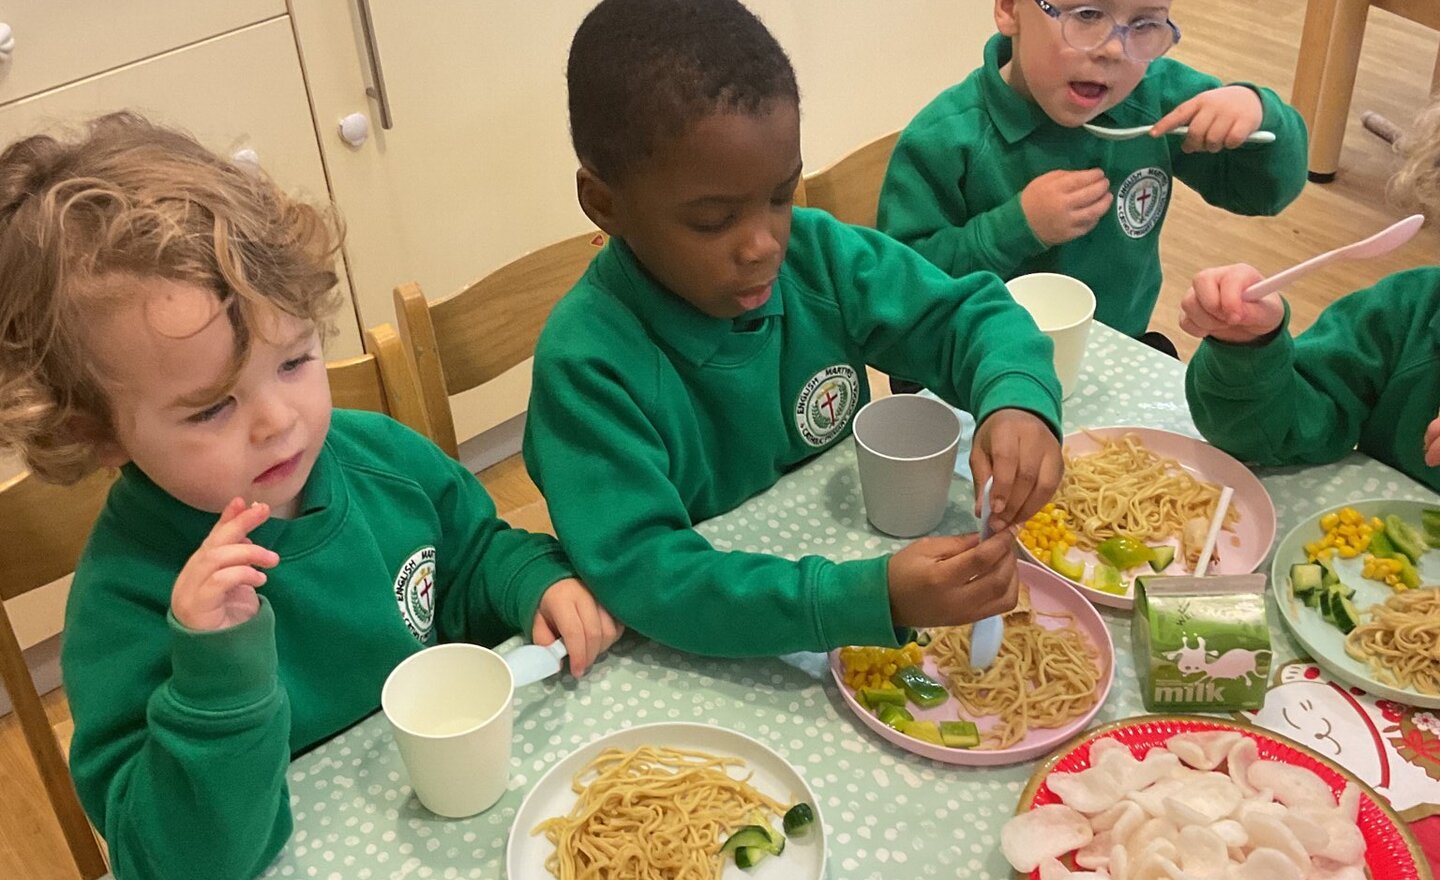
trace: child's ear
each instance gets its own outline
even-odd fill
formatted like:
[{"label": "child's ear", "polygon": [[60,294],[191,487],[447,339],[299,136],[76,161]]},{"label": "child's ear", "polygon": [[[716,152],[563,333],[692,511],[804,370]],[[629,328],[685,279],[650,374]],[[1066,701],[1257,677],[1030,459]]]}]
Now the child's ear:
[{"label": "child's ear", "polygon": [[[1018,24],[1015,7],[1017,0],[995,0],[994,15],[997,29],[1003,36],[1014,37],[1018,32]],[[1020,0],[1020,2],[1028,2],[1028,0]]]},{"label": "child's ear", "polygon": [[615,193],[594,171],[582,165],[576,175],[578,201],[583,211],[592,222],[609,236],[620,236]]}]

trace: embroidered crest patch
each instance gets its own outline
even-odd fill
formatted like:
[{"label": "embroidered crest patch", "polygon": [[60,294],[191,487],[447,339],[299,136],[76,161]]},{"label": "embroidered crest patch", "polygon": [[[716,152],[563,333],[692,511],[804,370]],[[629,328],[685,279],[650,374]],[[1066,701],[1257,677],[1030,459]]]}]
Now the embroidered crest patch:
[{"label": "embroidered crest patch", "polygon": [[1156,227],[1168,202],[1170,187],[1170,176],[1161,169],[1152,167],[1138,170],[1130,174],[1121,184],[1116,194],[1116,213],[1121,228],[1131,238],[1143,238]]},{"label": "embroidered crest patch", "polygon": [[806,443],[814,447],[823,447],[842,432],[856,408],[859,396],[859,382],[856,370],[848,364],[836,364],[820,370],[806,382],[797,398],[794,413],[798,430]]},{"label": "embroidered crest patch", "polygon": [[402,566],[394,581],[394,594],[407,627],[419,642],[427,643],[433,628],[435,604],[435,566],[436,551],[433,546],[426,546],[414,552]]}]

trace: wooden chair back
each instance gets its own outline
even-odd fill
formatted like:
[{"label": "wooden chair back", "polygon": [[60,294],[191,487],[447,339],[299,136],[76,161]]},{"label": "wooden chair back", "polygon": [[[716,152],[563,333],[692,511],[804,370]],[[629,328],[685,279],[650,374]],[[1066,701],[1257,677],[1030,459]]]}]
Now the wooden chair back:
[{"label": "wooden chair back", "polygon": [[882,136],[852,151],[826,167],[805,177],[803,181],[804,204],[810,207],[823,209],[842,222],[875,228],[879,194],[892,152],[900,134],[898,130]]},{"label": "wooden chair back", "polygon": [[[114,472],[96,472],[73,486],[63,487],[43,482],[27,471],[0,484],[0,600],[11,600],[72,573],[114,477]],[[101,848],[76,793],[66,759],[30,674],[10,618],[0,602],[0,676],[74,862],[84,880],[102,877],[109,871]]]},{"label": "wooden chair back", "polygon": [[459,445],[449,397],[485,384],[532,356],[538,337],[553,306],[579,279],[605,240],[603,233],[590,232],[551,244],[506,264],[453,295],[437,301],[428,301],[417,283],[401,284],[394,293],[400,338],[419,380],[425,412],[435,442],[456,459]]},{"label": "wooden chair back", "polygon": [[428,437],[433,437],[421,396],[418,378],[393,325],[385,324],[365,330],[365,355],[327,363],[327,372],[334,406],[385,413]]}]

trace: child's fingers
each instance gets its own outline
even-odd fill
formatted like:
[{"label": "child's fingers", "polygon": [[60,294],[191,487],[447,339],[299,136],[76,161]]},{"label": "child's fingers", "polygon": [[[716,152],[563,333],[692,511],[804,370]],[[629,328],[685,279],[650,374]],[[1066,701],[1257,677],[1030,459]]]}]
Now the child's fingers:
[{"label": "child's fingers", "polygon": [[1424,443],[1427,447],[1440,439],[1440,418],[1437,418],[1428,424],[1424,437]]},{"label": "child's fingers", "polygon": [[970,465],[973,482],[977,488],[977,492],[972,514],[978,518],[980,514],[980,499],[979,490],[992,475],[992,471],[989,457],[979,444],[973,444],[970,459]]},{"label": "child's fingers", "polygon": [[201,545],[212,547],[240,543],[245,539],[248,534],[268,519],[270,514],[270,506],[261,502],[256,502],[240,511],[228,521],[218,522]]},{"label": "child's fingers", "polygon": [[1072,194],[1085,190],[1091,189],[1097,186],[1108,189],[1109,184],[1104,170],[1100,168],[1095,168],[1063,173],[1061,191]]},{"label": "child's fingers", "polygon": [[1191,98],[1176,107],[1153,125],[1149,131],[1152,136],[1163,136],[1175,128],[1190,122],[1200,105],[1198,98]]},{"label": "child's fingers", "polygon": [[1435,467],[1440,465],[1440,443],[1432,443],[1427,446],[1425,451],[1424,460],[1427,466]]},{"label": "child's fingers", "polygon": [[205,568],[212,572],[235,566],[253,566],[257,568],[274,568],[279,562],[279,555],[271,550],[252,543],[245,544],[230,544],[206,549],[196,559],[202,576],[206,576]]},{"label": "child's fingers", "polygon": [[[266,574],[251,566],[238,565],[217,570],[204,580],[198,590],[188,597],[179,595],[172,597],[172,605],[182,605],[192,613],[199,609],[213,609],[221,606],[231,591],[241,586],[259,589],[269,580]],[[177,619],[185,620],[177,613]]]},{"label": "child's fingers", "polygon": [[1243,145],[1253,130],[1251,125],[1245,119],[1237,117],[1225,137],[1224,146],[1228,149],[1235,149]]},{"label": "child's fingers", "polygon": [[575,604],[570,602],[565,602],[555,609],[552,623],[559,636],[565,643],[572,675],[578,677],[582,675],[593,658],[593,649],[582,618]]}]

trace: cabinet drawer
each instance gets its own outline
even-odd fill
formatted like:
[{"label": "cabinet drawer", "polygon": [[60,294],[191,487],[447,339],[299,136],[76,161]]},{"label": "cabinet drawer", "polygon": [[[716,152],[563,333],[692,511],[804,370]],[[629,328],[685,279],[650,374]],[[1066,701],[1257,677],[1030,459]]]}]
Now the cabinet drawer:
[{"label": "cabinet drawer", "polygon": [[287,12],[284,0],[227,0],[223,2],[184,0],[0,0],[0,22],[11,26],[15,46],[8,62],[0,62],[0,104],[30,95]]},{"label": "cabinet drawer", "polygon": [[[246,148],[254,151],[259,164],[287,191],[319,203],[330,198],[289,19],[286,15],[30,98],[0,106],[0,130],[7,140],[34,133],[72,128],[97,114],[129,108],[155,121],[184,129],[224,156]],[[353,307],[335,316],[338,332],[327,344],[327,355],[333,359],[361,353],[360,335]],[[350,300],[343,266],[338,267],[343,289]],[[376,322],[394,319],[383,315]]]}]

